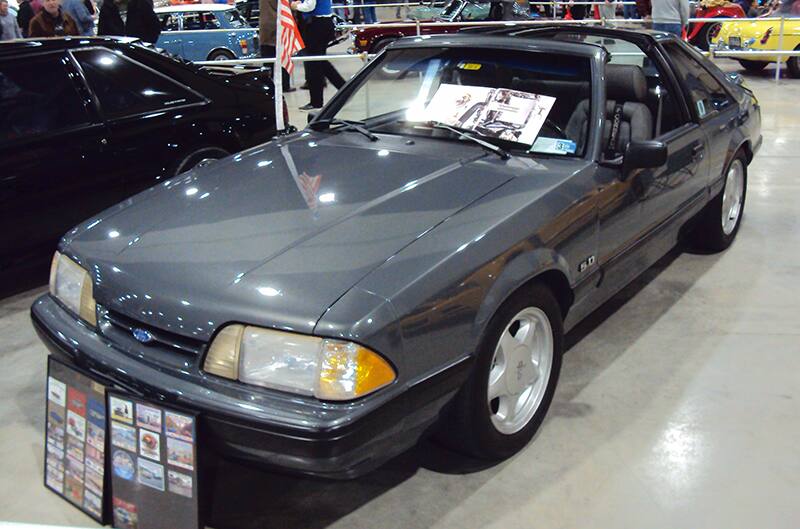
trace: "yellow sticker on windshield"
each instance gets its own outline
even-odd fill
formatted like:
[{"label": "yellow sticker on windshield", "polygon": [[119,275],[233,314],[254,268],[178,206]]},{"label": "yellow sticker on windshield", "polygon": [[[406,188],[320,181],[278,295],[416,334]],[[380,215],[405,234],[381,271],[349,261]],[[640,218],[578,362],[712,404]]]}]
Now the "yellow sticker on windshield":
[{"label": "yellow sticker on windshield", "polygon": [[467,70],[480,70],[482,66],[482,65],[478,63],[467,63],[463,62],[458,65],[459,70],[460,69]]}]

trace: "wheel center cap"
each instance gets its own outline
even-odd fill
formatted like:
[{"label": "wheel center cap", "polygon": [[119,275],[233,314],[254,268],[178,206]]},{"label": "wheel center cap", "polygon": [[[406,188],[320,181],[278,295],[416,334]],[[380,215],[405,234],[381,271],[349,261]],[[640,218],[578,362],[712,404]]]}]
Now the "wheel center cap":
[{"label": "wheel center cap", "polygon": [[535,375],[532,364],[529,358],[530,352],[524,347],[520,347],[515,349],[512,356],[513,360],[509,364],[510,369],[506,377],[506,382],[510,395],[517,395],[523,392],[532,382]]}]

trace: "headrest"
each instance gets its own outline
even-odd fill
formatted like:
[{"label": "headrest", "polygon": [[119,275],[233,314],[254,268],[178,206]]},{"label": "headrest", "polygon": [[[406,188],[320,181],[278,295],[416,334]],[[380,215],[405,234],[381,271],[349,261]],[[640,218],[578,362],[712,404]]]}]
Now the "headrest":
[{"label": "headrest", "polygon": [[644,102],[647,94],[647,82],[641,67],[637,65],[611,64],[606,64],[606,98],[609,100],[615,100],[631,102]]}]

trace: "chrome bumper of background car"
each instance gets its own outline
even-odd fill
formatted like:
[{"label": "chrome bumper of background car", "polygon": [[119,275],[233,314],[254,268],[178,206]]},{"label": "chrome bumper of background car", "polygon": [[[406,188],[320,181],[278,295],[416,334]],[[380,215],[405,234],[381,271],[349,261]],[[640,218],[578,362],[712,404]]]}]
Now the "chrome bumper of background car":
[{"label": "chrome bumper of background car", "polygon": [[52,354],[85,370],[112,385],[140,396],[191,409],[200,413],[200,443],[220,454],[298,473],[336,479],[350,479],[368,472],[387,460],[413,446],[435,421],[441,410],[467,378],[471,362],[466,359],[403,390],[394,392],[392,398],[364,399],[345,405],[330,405],[322,416],[330,415],[333,420],[321,420],[316,412],[325,403],[317,403],[317,408],[303,411],[295,397],[280,395],[275,400],[276,412],[269,420],[261,413],[248,413],[249,401],[245,384],[237,398],[196,383],[189,377],[175,376],[123,353],[101,335],[74,318],[48,295],[43,295],[31,307],[31,317],[37,332]]}]

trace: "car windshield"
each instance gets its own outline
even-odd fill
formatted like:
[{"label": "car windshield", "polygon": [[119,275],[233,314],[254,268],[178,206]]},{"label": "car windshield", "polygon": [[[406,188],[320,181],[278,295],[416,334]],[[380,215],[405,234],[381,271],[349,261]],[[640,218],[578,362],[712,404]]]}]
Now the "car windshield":
[{"label": "car windshield", "polygon": [[357,122],[371,131],[458,140],[459,135],[436,125],[446,125],[480,137],[514,153],[534,153],[564,156],[582,156],[585,148],[591,89],[591,66],[588,58],[572,55],[509,50],[458,48],[409,48],[388,51],[362,75],[354,89],[342,95],[321,118]]}]

